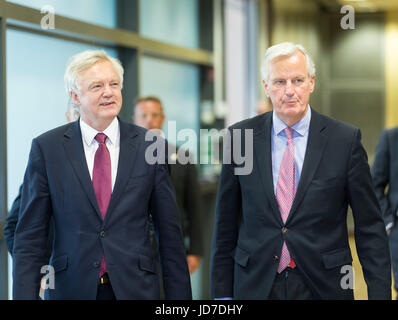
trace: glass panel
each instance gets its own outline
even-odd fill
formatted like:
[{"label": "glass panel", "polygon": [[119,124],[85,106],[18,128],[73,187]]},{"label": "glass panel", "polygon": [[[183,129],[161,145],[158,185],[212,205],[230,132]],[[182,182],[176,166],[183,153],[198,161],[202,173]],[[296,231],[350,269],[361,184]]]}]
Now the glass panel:
[{"label": "glass panel", "polygon": [[[7,46],[6,50],[7,82],[7,149],[8,183],[8,208],[10,209],[13,202],[18,193],[19,187],[22,182],[28,159],[32,139],[44,132],[66,123],[65,115],[68,99],[64,86],[63,78],[67,61],[71,56],[84,50],[103,49],[112,56],[117,57],[117,51],[47,37],[14,30],[7,30],[6,35]],[[9,293],[11,298],[12,280],[10,276],[9,283]],[[10,262],[9,274],[13,270]],[[29,59],[25,56],[28,51]]]},{"label": "glass panel", "polygon": [[[99,25],[111,28],[115,28],[117,24],[117,9],[116,0],[83,0],[85,1],[77,0],[7,0],[10,2],[40,10],[45,6],[52,6],[54,9],[55,15],[59,14],[60,15],[90,23]],[[55,17],[55,29],[56,27],[56,15]]]},{"label": "glass panel", "polygon": [[[169,133],[167,121],[176,121],[176,133],[183,129],[193,129],[198,137],[199,129],[199,110],[198,112],[200,98],[199,75],[199,68],[195,65],[173,62],[144,56],[141,60],[140,82],[142,95],[154,95],[160,98],[162,101],[166,118],[163,130],[169,142],[189,148],[194,154],[196,150],[195,142],[187,138],[183,141],[177,141],[176,137],[170,130],[170,137]],[[184,142],[191,142],[186,144]]]},{"label": "glass panel", "polygon": [[139,10],[140,34],[146,37],[190,48],[199,48],[198,0],[141,0],[139,4]]}]

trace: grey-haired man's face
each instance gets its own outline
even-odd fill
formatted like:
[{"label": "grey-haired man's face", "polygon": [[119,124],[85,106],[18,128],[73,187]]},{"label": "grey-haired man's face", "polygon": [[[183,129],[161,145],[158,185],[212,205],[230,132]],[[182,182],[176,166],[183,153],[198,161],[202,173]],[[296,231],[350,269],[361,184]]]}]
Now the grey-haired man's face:
[{"label": "grey-haired man's face", "polygon": [[310,95],[314,90],[315,77],[309,77],[307,69],[305,54],[298,52],[290,56],[283,56],[276,58],[269,63],[269,77],[268,81],[264,83],[266,95],[270,98],[275,112],[280,119],[290,126],[294,125],[304,117],[306,113]]}]

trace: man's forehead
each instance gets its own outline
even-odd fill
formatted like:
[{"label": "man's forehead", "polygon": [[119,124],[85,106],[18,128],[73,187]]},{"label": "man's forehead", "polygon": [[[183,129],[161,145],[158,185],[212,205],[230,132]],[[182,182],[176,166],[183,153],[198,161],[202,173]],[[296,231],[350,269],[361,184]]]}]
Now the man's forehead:
[{"label": "man's forehead", "polygon": [[296,51],[295,53],[277,56],[270,60],[269,62],[272,64],[280,62],[287,61],[296,63],[300,61],[302,61],[306,62],[306,56],[300,51]]},{"label": "man's forehead", "polygon": [[[290,56],[291,60],[290,58],[285,56],[276,58],[270,62],[269,67],[270,74],[270,78],[278,77],[282,75],[292,77],[302,76],[304,77],[308,75],[307,65],[306,65],[305,61],[306,60],[302,61],[297,57]],[[299,63],[303,61],[305,63]]]},{"label": "man's forehead", "polygon": [[162,112],[162,107],[158,102],[150,100],[144,100],[146,101],[142,101],[137,104],[138,109],[139,109],[143,112],[152,112],[157,111]]},{"label": "man's forehead", "polygon": [[282,79],[289,78],[305,78],[308,74],[307,70],[299,71],[301,70],[282,70],[284,71],[277,70],[279,71],[274,70],[270,70],[270,74],[269,78],[272,80],[279,79],[284,78]]},{"label": "man's forehead", "polygon": [[100,80],[104,80],[107,78],[112,78],[112,80],[115,80],[120,81],[119,76],[112,63],[106,60],[102,60],[95,63],[83,69],[79,72],[78,77],[81,81],[86,79],[90,81],[96,81],[96,79]]}]

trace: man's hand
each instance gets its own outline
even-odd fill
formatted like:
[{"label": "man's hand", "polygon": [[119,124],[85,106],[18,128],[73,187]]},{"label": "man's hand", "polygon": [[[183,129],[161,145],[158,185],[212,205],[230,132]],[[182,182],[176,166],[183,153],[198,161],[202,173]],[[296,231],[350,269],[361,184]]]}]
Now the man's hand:
[{"label": "man's hand", "polygon": [[189,270],[190,275],[191,275],[196,271],[200,264],[201,256],[197,255],[187,255],[187,262]]},{"label": "man's hand", "polygon": [[394,225],[394,223],[392,222],[388,223],[386,226],[386,230],[387,236],[389,236],[392,228]]}]

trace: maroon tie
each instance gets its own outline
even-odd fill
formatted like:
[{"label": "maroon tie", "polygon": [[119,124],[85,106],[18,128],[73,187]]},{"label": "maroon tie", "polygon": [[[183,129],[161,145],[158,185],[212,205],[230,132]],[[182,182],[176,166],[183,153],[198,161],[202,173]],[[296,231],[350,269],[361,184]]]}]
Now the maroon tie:
[{"label": "maroon tie", "polygon": [[[106,218],[105,217],[110,200],[112,191],[111,178],[111,162],[110,155],[105,143],[107,136],[103,133],[99,133],[95,136],[95,140],[99,143],[99,145],[95,154],[92,180],[95,193],[98,205],[101,213],[102,219]],[[100,278],[106,271],[106,266],[105,259],[103,253],[100,266]]]}]

